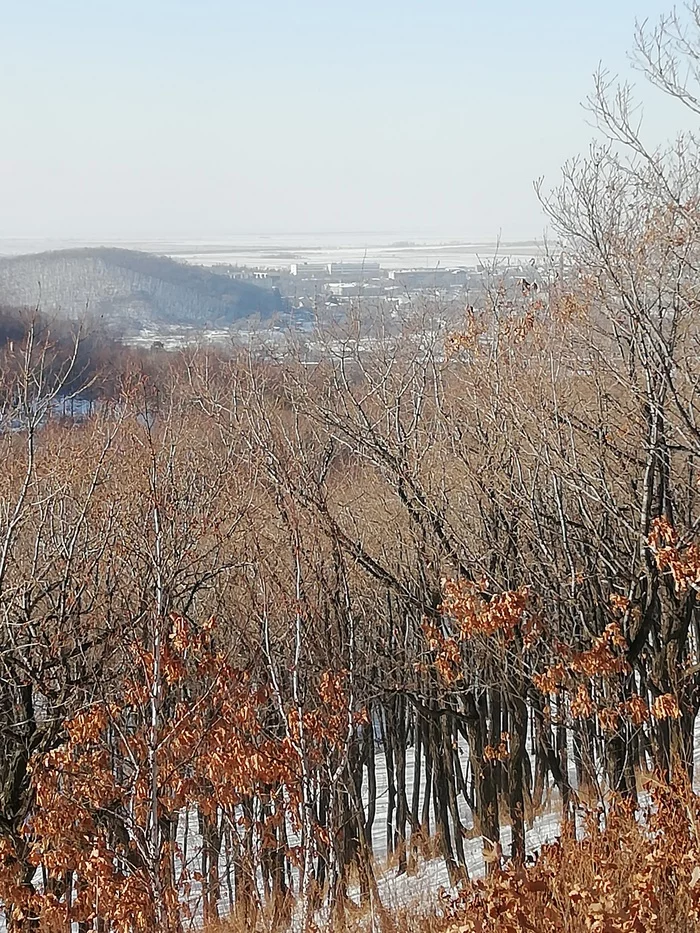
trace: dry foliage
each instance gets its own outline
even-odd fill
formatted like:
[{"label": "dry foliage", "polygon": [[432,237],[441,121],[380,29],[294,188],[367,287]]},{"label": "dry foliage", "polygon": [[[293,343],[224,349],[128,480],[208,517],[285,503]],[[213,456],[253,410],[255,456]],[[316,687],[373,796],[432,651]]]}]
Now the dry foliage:
[{"label": "dry foliage", "polygon": [[580,933],[695,933],[700,927],[700,799],[684,785],[654,784],[651,804],[641,819],[634,806],[619,802],[610,809],[603,820],[600,813],[589,813],[582,840],[565,831],[558,842],[543,847],[532,863],[520,868],[509,868],[466,886],[456,898],[445,897],[447,918],[444,929],[450,933]]}]

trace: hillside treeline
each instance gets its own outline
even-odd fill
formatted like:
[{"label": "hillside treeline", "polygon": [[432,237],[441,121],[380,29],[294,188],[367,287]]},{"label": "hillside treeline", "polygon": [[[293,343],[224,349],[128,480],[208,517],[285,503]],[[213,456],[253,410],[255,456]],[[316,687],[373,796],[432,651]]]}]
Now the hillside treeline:
[{"label": "hillside treeline", "polygon": [[285,311],[287,306],[278,292],[216,274],[208,269],[176,262],[169,258],[131,250],[111,248],[90,248],[58,251],[14,257],[0,257],[0,302],[14,306],[40,306],[49,316],[73,319],[88,315],[100,325],[118,336],[140,332],[143,328],[228,326],[242,319],[257,317],[265,319]]},{"label": "hillside treeline", "polygon": [[[95,404],[109,400],[114,401],[122,391],[124,374],[137,371],[152,377],[161,369],[160,355],[129,346],[114,338],[105,326],[87,315],[82,319],[73,320],[50,314],[37,307],[7,306],[0,304],[0,402],[4,416],[16,414],[23,394],[25,405],[35,400],[39,406],[53,396],[69,410],[71,397]],[[24,383],[23,379],[30,373],[40,371],[42,385]]]}]

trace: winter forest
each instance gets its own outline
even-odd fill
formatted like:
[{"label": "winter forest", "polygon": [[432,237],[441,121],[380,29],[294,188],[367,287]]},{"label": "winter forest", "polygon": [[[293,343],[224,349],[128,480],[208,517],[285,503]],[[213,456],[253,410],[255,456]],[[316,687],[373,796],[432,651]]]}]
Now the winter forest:
[{"label": "winter forest", "polygon": [[[80,335],[56,342],[45,320],[26,312],[24,330],[0,346],[0,901],[10,932],[180,933],[190,929],[431,931],[635,933],[700,929],[700,813],[697,723],[700,703],[700,151],[692,129],[664,148],[648,148],[640,132],[631,91],[600,74],[589,104],[599,135],[589,154],[565,166],[561,187],[539,192],[557,241],[541,279],[505,284],[494,262],[478,301],[454,321],[429,301],[416,306],[382,339],[365,340],[361,315],[344,330],[328,329],[324,359],[311,365],[289,353],[198,350],[134,354],[116,347],[97,367],[89,366]],[[693,127],[700,110],[700,5],[636,34],[636,63]],[[65,396],[92,401],[79,417],[56,413]],[[556,830],[549,840],[533,847],[528,835],[546,820]],[[406,879],[399,899],[388,897],[387,878]],[[423,891],[428,864],[441,881]]]}]

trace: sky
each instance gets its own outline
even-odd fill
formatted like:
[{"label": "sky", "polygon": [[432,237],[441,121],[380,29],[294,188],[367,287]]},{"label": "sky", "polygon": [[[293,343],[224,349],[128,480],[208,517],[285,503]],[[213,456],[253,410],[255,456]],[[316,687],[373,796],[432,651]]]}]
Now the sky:
[{"label": "sky", "polygon": [[[450,237],[522,239],[541,236],[545,226],[532,186],[535,178],[555,184],[563,161],[586,149],[593,132],[582,106],[599,63],[627,77],[635,19],[657,20],[673,0],[208,0],[0,0],[0,236],[94,239],[213,239],[242,234],[366,232]],[[640,96],[648,100],[645,129],[652,139],[669,132],[668,106],[638,77]]]}]

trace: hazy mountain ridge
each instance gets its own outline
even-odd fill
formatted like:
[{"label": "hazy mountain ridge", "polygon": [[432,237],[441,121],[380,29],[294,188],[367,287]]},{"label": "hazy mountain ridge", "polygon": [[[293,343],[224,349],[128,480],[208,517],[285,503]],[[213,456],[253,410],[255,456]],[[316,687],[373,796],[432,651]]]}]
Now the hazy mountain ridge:
[{"label": "hazy mountain ridge", "polygon": [[0,303],[8,305],[39,305],[44,313],[74,318],[88,313],[121,330],[133,332],[149,325],[221,326],[255,315],[268,317],[284,309],[284,301],[277,293],[245,282],[235,281],[204,268],[182,264],[168,258],[132,250],[101,247],[69,250],[0,258]]}]

